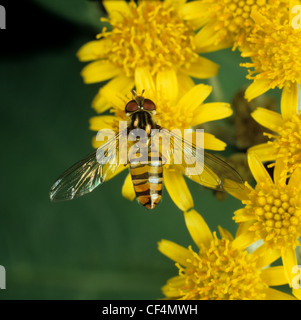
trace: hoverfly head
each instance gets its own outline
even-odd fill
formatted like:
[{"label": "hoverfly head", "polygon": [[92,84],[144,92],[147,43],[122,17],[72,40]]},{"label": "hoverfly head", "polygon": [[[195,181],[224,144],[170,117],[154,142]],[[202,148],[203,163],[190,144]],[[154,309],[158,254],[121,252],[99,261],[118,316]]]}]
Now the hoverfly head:
[{"label": "hoverfly head", "polygon": [[125,112],[128,113],[132,113],[137,111],[141,109],[145,111],[154,113],[156,109],[156,105],[155,104],[152,100],[144,98],[143,95],[144,91],[143,89],[141,95],[138,96],[135,90],[132,90],[133,97],[134,99],[128,102],[125,108]]},{"label": "hoverfly head", "polygon": [[132,90],[132,92],[134,96],[134,98],[137,103],[139,107],[139,109],[143,109],[144,111],[153,112],[156,110],[156,106],[154,102],[152,100],[144,98],[143,96],[144,90],[142,90],[142,92],[140,96],[138,96],[135,90]]},{"label": "hoverfly head", "polygon": [[144,101],[145,100],[143,96],[144,90],[142,92],[140,96],[138,96],[135,90],[132,90],[133,98],[135,98],[128,102],[125,108],[125,112],[128,113],[133,113],[137,111],[143,107]]}]

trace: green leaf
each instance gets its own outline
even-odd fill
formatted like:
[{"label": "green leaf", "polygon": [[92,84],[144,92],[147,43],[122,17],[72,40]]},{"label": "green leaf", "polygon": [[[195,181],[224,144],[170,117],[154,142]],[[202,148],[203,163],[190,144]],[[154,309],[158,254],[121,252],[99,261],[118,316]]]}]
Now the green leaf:
[{"label": "green leaf", "polygon": [[94,29],[100,31],[102,24],[100,21],[100,17],[105,15],[105,12],[101,8],[100,3],[96,2],[81,0],[52,0],[48,1],[42,0],[34,0],[34,2],[57,15],[66,19],[74,23],[90,27]]}]

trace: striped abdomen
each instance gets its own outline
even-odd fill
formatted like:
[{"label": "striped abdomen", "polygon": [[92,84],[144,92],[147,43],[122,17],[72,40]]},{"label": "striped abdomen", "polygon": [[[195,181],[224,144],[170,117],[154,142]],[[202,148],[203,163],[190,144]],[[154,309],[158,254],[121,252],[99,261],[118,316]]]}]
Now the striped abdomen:
[{"label": "striped abdomen", "polygon": [[162,195],[163,170],[162,165],[162,160],[159,152],[152,150],[152,154],[149,149],[148,158],[148,164],[143,163],[134,161],[130,163],[130,171],[132,178],[134,188],[138,202],[140,203],[148,209],[154,209],[161,199]]}]

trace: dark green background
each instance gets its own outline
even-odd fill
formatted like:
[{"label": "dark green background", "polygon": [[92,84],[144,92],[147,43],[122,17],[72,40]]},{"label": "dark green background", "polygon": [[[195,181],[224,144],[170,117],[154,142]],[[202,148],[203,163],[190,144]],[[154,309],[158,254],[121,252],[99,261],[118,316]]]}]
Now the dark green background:
[{"label": "dark green background", "polygon": [[[68,167],[92,151],[91,141],[93,134],[88,128],[88,119],[95,114],[90,105],[101,84],[85,85],[80,75],[84,64],[78,61],[75,55],[80,46],[93,39],[102,28],[98,20],[102,8],[95,2],[76,0],[41,0],[33,2],[27,1],[21,5],[7,8],[7,30],[0,30],[1,51],[0,55],[1,151],[0,262],[7,270],[7,290],[0,290],[0,299],[156,299],[162,297],[161,290],[167,279],[177,274],[177,267],[157,250],[157,242],[164,238],[188,247],[192,241],[185,226],[182,212],[175,206],[166,191],[162,203],[151,213],[135,202],[129,202],[121,196],[121,189],[126,173],[124,172],[85,197],[67,203],[50,203],[48,193],[51,183]],[[219,224],[234,233],[237,227],[232,219],[233,212],[242,206],[240,202],[229,196],[224,202],[218,202],[210,191],[188,181],[195,203],[196,210],[202,214],[212,230],[216,230]],[[245,69],[239,67],[240,57],[238,53],[225,50],[207,56],[221,65],[218,78],[221,84],[225,101],[230,102],[234,93],[247,82]]]}]

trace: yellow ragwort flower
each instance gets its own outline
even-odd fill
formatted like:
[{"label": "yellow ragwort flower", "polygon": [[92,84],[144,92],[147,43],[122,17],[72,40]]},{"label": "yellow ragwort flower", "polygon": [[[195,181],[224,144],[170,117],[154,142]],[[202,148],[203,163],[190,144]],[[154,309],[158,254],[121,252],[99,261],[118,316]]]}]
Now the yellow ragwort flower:
[{"label": "yellow ragwort flower", "polygon": [[236,211],[233,219],[238,223],[242,224],[241,228],[244,230],[235,240],[235,246],[237,247],[250,245],[261,238],[265,243],[261,246],[262,250],[266,250],[266,254],[282,258],[283,263],[287,279],[291,283],[294,276],[292,272],[293,267],[297,265],[297,261],[295,251],[296,246],[300,245],[298,239],[301,235],[301,168],[295,169],[287,184],[286,165],[278,159],[274,168],[274,179],[272,179],[257,156],[253,153],[249,153],[248,158],[249,167],[257,184],[254,189],[246,183],[246,188],[241,192],[229,192],[234,196],[241,200],[245,207]]},{"label": "yellow ragwort flower", "polygon": [[266,10],[274,13],[278,15],[287,11],[289,0],[201,0],[188,3],[184,9],[186,12],[190,12],[190,14],[199,24],[204,26],[198,33],[196,37],[196,42],[197,48],[201,51],[214,51],[229,47],[233,47],[233,49],[244,44],[248,36],[254,27],[256,23],[251,17],[251,13],[254,9],[260,12]]},{"label": "yellow ragwort flower", "polygon": [[194,83],[190,77],[203,79],[215,76],[218,70],[218,65],[205,58],[198,55],[195,43],[195,27],[190,20],[189,13],[185,14],[183,10],[186,0],[144,1],[139,1],[138,5],[134,2],[105,0],[103,3],[109,15],[109,19],[101,19],[111,24],[112,30],[108,30],[106,26],[97,37],[99,40],[88,42],[78,51],[78,58],[82,61],[92,61],[82,71],[82,75],[86,83],[93,83],[110,80],[106,86],[102,87],[92,103],[95,110],[100,114],[109,107],[102,94],[106,87],[125,94],[134,87],[134,82],[137,68],[142,67],[148,68],[151,73],[161,79],[163,73],[172,86],[175,81],[192,87]]},{"label": "yellow ragwort flower", "polygon": [[254,81],[248,88],[245,95],[249,101],[265,92],[276,87],[281,89],[286,87],[289,88],[297,83],[301,83],[301,29],[292,28],[290,15],[288,13],[281,18],[277,15],[268,11],[264,14],[260,14],[259,12],[253,11],[251,15],[256,25],[250,36],[248,37],[246,46],[242,50],[242,57],[251,57],[251,63],[243,63],[242,66],[253,69],[248,74],[247,78]]},{"label": "yellow ragwort flower", "polygon": [[236,248],[234,245],[236,241],[228,231],[219,227],[219,231],[221,235],[221,239],[217,238],[216,233],[212,234],[208,226],[201,216],[194,209],[184,214],[186,224],[191,236],[198,248],[197,253],[190,247],[187,249],[179,245],[167,240],[162,240],[159,244],[159,250],[169,258],[175,261],[179,271],[179,275],[168,280],[166,285],[162,289],[163,293],[167,299],[196,300],[240,300],[244,299],[259,300],[290,300],[295,298],[270,287],[286,284],[287,280],[282,266],[264,268],[276,259],[273,255],[266,256],[260,247],[250,255],[244,248]]},{"label": "yellow ragwort flower", "polygon": [[[212,89],[209,85],[200,84],[195,86],[182,95],[182,93],[177,86],[169,87],[168,82],[160,81],[157,76],[156,82],[148,71],[142,68],[137,70],[137,85],[136,90],[138,93],[145,89],[144,96],[154,102],[157,108],[154,117],[155,122],[159,125],[169,130],[178,129],[183,130],[206,122],[224,118],[229,116],[233,113],[228,103],[203,103],[210,93]],[[112,107],[111,112],[115,115],[102,115],[91,118],[90,123],[90,129],[96,131],[106,128],[118,131],[119,121],[123,121],[128,120],[124,110],[126,103],[132,98],[129,96],[125,96],[120,93],[106,89],[104,93],[105,98],[110,102]],[[177,206],[183,211],[187,211],[193,207],[193,200],[182,174],[179,169],[172,165],[164,165],[163,170],[164,184],[170,196]],[[209,133],[204,133],[204,148],[212,150],[224,150],[226,144]],[[130,174],[129,174],[122,189],[122,194],[128,199],[133,200],[135,195]],[[96,149],[101,143],[94,138],[93,145]]]},{"label": "yellow ragwort flower", "polygon": [[301,116],[298,112],[297,108],[298,104],[298,88],[296,83],[290,88],[284,88],[282,92],[281,103],[281,114],[273,111],[262,108],[258,108],[252,113],[252,117],[260,124],[273,132],[273,134],[265,133],[266,136],[272,140],[265,143],[254,146],[249,149],[248,152],[253,152],[257,154],[261,161],[272,161],[279,159],[287,163],[288,170],[291,174],[296,168],[301,167]]}]

